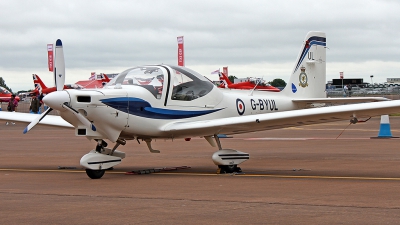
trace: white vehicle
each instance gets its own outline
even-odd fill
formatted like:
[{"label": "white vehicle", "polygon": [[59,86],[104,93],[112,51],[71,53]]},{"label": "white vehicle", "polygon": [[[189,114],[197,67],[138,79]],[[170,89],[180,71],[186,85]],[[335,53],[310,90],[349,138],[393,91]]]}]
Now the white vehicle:
[{"label": "white vehicle", "polygon": [[[385,98],[326,98],[325,86],[326,80],[326,38],[323,32],[309,32],[303,42],[287,87],[281,92],[267,92],[251,90],[219,89],[197,72],[184,67],[165,65],[152,65],[133,67],[122,72],[108,83],[103,89],[63,90],[65,73],[62,44],[58,39],[56,43],[56,61],[55,72],[57,90],[45,96],[43,100],[50,108],[37,117],[31,114],[0,112],[0,119],[7,120],[30,122],[24,131],[26,133],[39,123],[74,128],[76,136],[84,136],[90,140],[97,140],[95,148],[81,158],[80,164],[85,167],[87,175],[93,179],[101,178],[106,170],[119,164],[126,155],[116,149],[120,144],[124,145],[129,140],[145,141],[151,153],[159,153],[151,145],[153,139],[171,139],[197,137],[202,137],[218,149],[212,156],[212,160],[222,171],[229,172],[240,171],[239,164],[250,158],[248,153],[230,149],[224,149],[217,134],[235,134],[343,120],[349,120],[355,124],[360,117],[378,116],[389,113],[400,112],[400,101],[386,101],[317,108],[308,108],[313,104],[344,102],[348,103],[366,101],[381,101]],[[45,116],[52,110],[58,110],[60,116]],[[105,140],[115,143],[114,147],[108,148]]]},{"label": "white vehicle", "polygon": [[23,93],[19,93],[18,95],[20,99],[20,101],[25,101],[29,100],[30,96],[29,98],[29,92],[21,92]]}]

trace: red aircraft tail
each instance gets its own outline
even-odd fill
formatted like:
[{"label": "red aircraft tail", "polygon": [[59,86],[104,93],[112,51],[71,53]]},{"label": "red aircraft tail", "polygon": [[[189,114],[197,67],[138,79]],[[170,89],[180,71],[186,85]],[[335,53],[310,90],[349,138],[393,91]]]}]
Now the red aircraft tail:
[{"label": "red aircraft tail", "polygon": [[105,74],[102,75],[104,75],[104,79],[103,77],[102,82],[104,82],[108,83],[110,81],[109,77]]},{"label": "red aircraft tail", "polygon": [[233,84],[226,75],[227,74],[225,74],[222,72],[220,72],[219,75],[219,77],[221,81],[225,81],[228,85]]},{"label": "red aircraft tail", "polygon": [[219,87],[223,87],[228,88],[229,85],[233,84],[226,75],[227,74],[225,74],[222,72],[219,73],[219,78],[221,83]]},{"label": "red aircraft tail", "polygon": [[43,88],[44,89],[47,89],[46,85],[43,82],[38,75],[34,74],[31,75],[33,75],[33,79],[35,90],[36,90],[40,93],[42,93]]}]

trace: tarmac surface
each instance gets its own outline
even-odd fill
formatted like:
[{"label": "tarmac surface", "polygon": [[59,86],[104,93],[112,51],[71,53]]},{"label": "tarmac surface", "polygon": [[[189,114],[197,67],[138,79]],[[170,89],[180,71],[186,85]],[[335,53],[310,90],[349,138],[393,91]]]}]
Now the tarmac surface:
[{"label": "tarmac surface", "polygon": [[[376,118],[367,122],[349,126],[348,121],[245,134],[221,139],[223,148],[231,148],[249,153],[251,159],[239,165],[245,174],[216,174],[216,168],[210,157],[217,149],[212,147],[203,138],[195,138],[190,141],[178,140],[157,140],[153,147],[162,151],[158,154],[149,153],[145,144],[131,141],[118,149],[128,155],[113,171],[107,171],[103,178],[96,180],[88,178],[79,163],[81,157],[95,147],[95,143],[81,137],[75,137],[72,129],[63,129],[39,125],[27,134],[22,134],[25,124],[6,125],[2,120],[0,124],[0,224],[400,224],[400,139],[369,139],[378,135],[380,119]],[[126,175],[127,171],[180,166],[188,166],[192,168],[141,175]],[[392,136],[400,136],[400,117],[390,117]]]}]

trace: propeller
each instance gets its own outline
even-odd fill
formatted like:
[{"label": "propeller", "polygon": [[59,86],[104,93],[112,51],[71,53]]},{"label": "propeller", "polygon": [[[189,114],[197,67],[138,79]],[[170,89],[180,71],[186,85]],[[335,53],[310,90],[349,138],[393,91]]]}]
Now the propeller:
[{"label": "propeller", "polygon": [[55,62],[54,77],[55,85],[57,89],[57,91],[62,91],[64,87],[65,81],[65,65],[63,49],[62,43],[60,39],[57,39],[56,43],[55,54]]},{"label": "propeller", "polygon": [[34,120],[24,129],[23,134],[25,134],[29,131],[37,124],[49,113],[53,110],[52,108],[48,108],[48,109]]},{"label": "propeller", "polygon": [[55,55],[54,78],[57,91],[50,93],[43,98],[43,102],[50,107],[45,112],[40,115],[34,120],[24,129],[23,134],[27,133],[29,131],[36,125],[47,115],[54,109],[59,110],[63,110],[65,109],[73,113],[80,122],[91,129],[91,130],[96,131],[95,126],[85,117],[76,110],[67,104],[70,100],[69,94],[63,90],[65,81],[65,66],[63,48],[62,43],[59,38],[56,42]]}]

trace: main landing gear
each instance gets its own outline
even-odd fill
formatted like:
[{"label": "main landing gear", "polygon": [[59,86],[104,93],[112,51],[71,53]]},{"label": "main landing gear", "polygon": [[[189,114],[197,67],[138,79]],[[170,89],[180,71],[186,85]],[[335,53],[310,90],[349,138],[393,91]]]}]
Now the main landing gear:
[{"label": "main landing gear", "polygon": [[96,170],[86,169],[86,172],[87,176],[91,178],[92,179],[98,179],[100,178],[105,174],[105,170]]},{"label": "main landing gear", "polygon": [[[218,167],[217,173],[241,173],[242,171],[240,167],[238,167],[238,165],[249,159],[249,154],[247,153],[231,149],[222,149],[219,137],[216,135],[214,135],[214,138],[217,143],[218,147],[219,150],[212,155],[212,159],[215,165],[219,166]],[[212,137],[207,137],[206,140],[210,142],[210,145],[212,143],[210,139]]]},{"label": "main landing gear", "polygon": [[109,169],[121,163],[122,159],[125,158],[125,153],[115,149],[120,145],[125,145],[126,141],[123,139],[118,139],[113,149],[106,148],[107,144],[104,140],[97,140],[97,144],[95,149],[91,151],[82,157],[79,163],[86,168],[86,174],[92,179],[99,179],[105,174],[105,170]]}]

